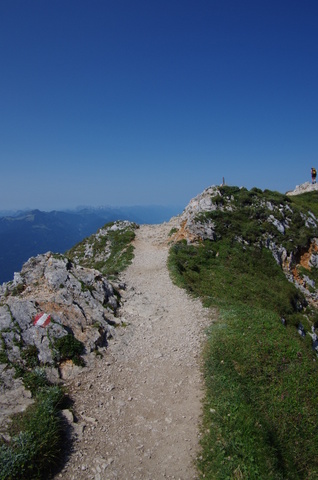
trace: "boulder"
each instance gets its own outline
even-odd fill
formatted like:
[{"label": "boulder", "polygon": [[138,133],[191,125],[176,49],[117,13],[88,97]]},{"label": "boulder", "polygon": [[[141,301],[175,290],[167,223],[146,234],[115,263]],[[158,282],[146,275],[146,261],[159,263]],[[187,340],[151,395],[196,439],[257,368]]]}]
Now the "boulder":
[{"label": "boulder", "polygon": [[[0,291],[0,331],[2,335],[4,353],[11,362],[24,364],[23,351],[29,346],[36,346],[38,353],[38,360],[42,365],[53,366],[56,360],[54,344],[57,339],[70,333],[83,343],[87,352],[107,344],[107,339],[113,335],[114,314],[118,306],[113,287],[109,282],[99,271],[82,267],[71,262],[66,257],[49,252],[30,259],[24,264],[20,273],[15,274],[13,281],[2,285]],[[39,312],[48,313],[50,320],[47,326],[34,326],[34,319]]]}]

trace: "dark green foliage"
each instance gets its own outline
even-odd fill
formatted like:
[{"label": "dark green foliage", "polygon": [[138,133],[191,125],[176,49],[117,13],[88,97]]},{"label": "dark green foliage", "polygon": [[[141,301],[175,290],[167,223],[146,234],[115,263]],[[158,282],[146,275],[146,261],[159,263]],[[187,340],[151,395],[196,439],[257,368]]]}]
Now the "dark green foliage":
[{"label": "dark green foliage", "polygon": [[11,294],[14,296],[20,295],[24,290],[25,289],[25,285],[23,284],[19,284],[15,286],[12,290]]},{"label": "dark green foliage", "polygon": [[0,446],[0,480],[14,480],[19,479],[32,480],[48,478],[52,470],[59,462],[62,446],[62,429],[60,417],[58,413],[62,401],[64,396],[59,387],[55,386],[41,391],[36,400],[35,404],[30,407],[24,415],[20,416],[15,422],[14,428],[21,430],[18,434],[14,435],[11,442]]},{"label": "dark green foliage", "polygon": [[288,204],[292,202],[292,198],[286,195],[276,191],[273,191],[265,189],[263,192],[263,194],[265,197],[267,201],[271,202],[276,205],[283,204]]},{"label": "dark green foliage", "polygon": [[296,205],[303,209],[310,210],[317,218],[318,216],[318,194],[317,190],[312,192],[304,193],[305,194],[288,197],[290,198],[293,205]]},{"label": "dark green foliage", "polygon": [[26,347],[21,351],[21,358],[24,360],[25,364],[28,368],[32,368],[37,366],[39,365],[38,352],[39,354],[37,347],[34,345],[30,345]]},{"label": "dark green foliage", "polygon": [[0,365],[1,363],[3,364],[7,364],[8,362],[8,358],[7,353],[5,349],[1,349],[0,352]]},{"label": "dark green foliage", "polygon": [[22,378],[23,383],[26,389],[31,390],[32,396],[36,396],[40,391],[43,388],[50,386],[50,382],[48,382],[44,369],[38,366],[32,369],[24,368],[26,367],[22,365],[17,363],[12,364],[15,370],[14,378]]},{"label": "dark green foliage", "polygon": [[30,371],[26,370],[22,371],[22,378],[24,385],[27,389],[31,391],[32,395],[35,396],[40,392],[40,390],[50,385],[46,377],[45,372],[44,370],[40,368],[36,368],[36,369]]},{"label": "dark green foliage", "polygon": [[72,360],[74,364],[78,365],[83,366],[84,361],[80,356],[84,351],[85,348],[83,343],[78,340],[71,334],[68,334],[56,340],[55,339],[54,348],[57,352],[57,361]]},{"label": "dark green foliage", "polygon": [[[268,239],[286,248],[288,253],[292,252],[296,253],[299,249],[307,247],[311,238],[318,235],[318,229],[311,225],[306,225],[306,219],[309,213],[304,202],[294,201],[294,197],[289,197],[280,193],[267,190],[263,192],[259,189],[255,188],[249,191],[244,188],[222,186],[218,189],[221,195],[216,195],[211,199],[219,208],[213,211],[202,213],[197,217],[197,221],[202,223],[213,222],[217,238],[226,238],[232,241],[241,241],[250,244],[256,244],[265,245]],[[283,223],[285,229],[282,234],[269,217]]]},{"label": "dark green foliage", "polygon": [[168,235],[169,235],[169,237],[176,233],[177,231],[178,233],[178,228],[173,227],[170,231]]},{"label": "dark green foliage", "polygon": [[231,197],[231,196],[240,192],[240,190],[245,191],[247,190],[245,189],[240,189],[239,187],[235,186],[225,186],[225,185],[219,187],[219,192],[220,192],[222,196]]},{"label": "dark green foliage", "polygon": [[[32,394],[36,402],[23,413],[13,417],[13,422],[10,430],[11,442],[0,442],[0,480],[30,479],[46,479],[60,461],[63,438],[63,431],[59,413],[64,397],[62,390],[58,387],[53,385],[47,380],[44,368],[39,366],[38,351],[35,345],[29,345],[21,350],[22,363],[13,363],[12,365],[15,369],[15,378],[21,377],[24,385]],[[78,345],[72,350],[76,354],[79,350]]]}]

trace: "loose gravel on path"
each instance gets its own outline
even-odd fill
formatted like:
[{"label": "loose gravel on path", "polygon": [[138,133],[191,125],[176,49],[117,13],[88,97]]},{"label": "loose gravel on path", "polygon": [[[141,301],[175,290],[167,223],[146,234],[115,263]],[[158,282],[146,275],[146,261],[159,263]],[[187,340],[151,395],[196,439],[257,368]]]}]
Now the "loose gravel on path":
[{"label": "loose gravel on path", "polygon": [[155,480],[163,478],[189,480],[198,478],[193,461],[198,453],[199,429],[203,383],[200,371],[200,352],[205,328],[212,320],[210,311],[202,307],[201,302],[192,298],[172,283],[167,267],[169,232],[173,224],[168,223],[159,225],[143,225],[136,232],[134,261],[121,277],[121,282],[125,282],[127,287],[123,294],[123,305],[120,309],[120,315],[127,326],[116,329],[117,336],[110,341],[105,356],[96,360],[94,368],[86,370],[69,385],[78,421],[76,429],[78,435],[71,455],[63,470],[55,476],[68,480],[92,479],[97,480]]}]

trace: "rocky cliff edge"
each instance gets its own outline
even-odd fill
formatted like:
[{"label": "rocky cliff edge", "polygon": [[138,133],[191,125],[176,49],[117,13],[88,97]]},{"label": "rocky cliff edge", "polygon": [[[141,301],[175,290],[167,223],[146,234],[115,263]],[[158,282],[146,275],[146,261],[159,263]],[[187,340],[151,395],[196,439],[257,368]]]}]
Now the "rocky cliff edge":
[{"label": "rocky cliff edge", "polygon": [[[10,415],[24,410],[32,401],[30,392],[25,389],[19,374],[23,371],[41,370],[51,382],[58,383],[79,373],[83,365],[92,362],[96,354],[102,354],[110,337],[115,335],[115,327],[122,322],[116,315],[119,293],[100,271],[79,265],[63,255],[48,252],[29,259],[23,266],[21,272],[15,273],[13,281],[0,285],[0,370],[1,374],[0,391],[0,434],[5,433]],[[109,252],[105,248],[105,257],[109,257]],[[108,233],[103,231],[99,235]]]}]

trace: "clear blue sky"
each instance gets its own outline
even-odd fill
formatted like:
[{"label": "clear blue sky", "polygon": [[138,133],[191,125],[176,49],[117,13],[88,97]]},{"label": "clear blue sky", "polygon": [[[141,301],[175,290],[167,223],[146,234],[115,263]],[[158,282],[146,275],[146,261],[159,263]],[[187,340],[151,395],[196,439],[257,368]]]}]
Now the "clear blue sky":
[{"label": "clear blue sky", "polygon": [[0,187],[0,210],[26,208],[57,209],[82,205],[133,205],[142,204],[183,205],[209,185],[220,184],[223,176],[227,184],[272,189],[284,192],[310,179],[310,166],[318,166],[318,0],[5,0],[0,0],[0,152],[1,164]]}]

